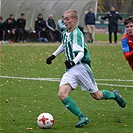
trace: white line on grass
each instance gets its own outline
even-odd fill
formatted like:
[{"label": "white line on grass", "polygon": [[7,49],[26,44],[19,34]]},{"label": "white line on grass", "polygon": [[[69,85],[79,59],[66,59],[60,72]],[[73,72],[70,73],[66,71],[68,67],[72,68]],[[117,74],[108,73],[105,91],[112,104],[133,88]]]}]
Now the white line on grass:
[{"label": "white line on grass", "polygon": [[[7,76],[0,76],[0,78],[16,79],[29,80],[34,80],[45,81],[49,81],[60,82],[60,78],[35,78],[21,77]],[[128,87],[133,88],[133,86],[129,85],[123,85],[113,84],[101,83],[97,83],[98,85],[107,86],[111,86],[124,87]],[[101,81],[117,81],[122,82],[120,81],[124,82],[122,81],[127,82],[133,82],[133,80],[128,80],[114,79],[96,79],[98,82],[98,80]]]},{"label": "white line on grass", "polygon": [[129,85],[124,85],[112,84],[107,84],[101,83],[97,83],[98,85],[107,86],[114,86],[119,87],[123,87],[128,88],[126,87],[133,88],[133,86]]},{"label": "white line on grass", "polygon": [[18,79],[29,80],[33,80],[46,81],[54,81],[59,82],[60,80],[60,78],[31,78],[25,77],[21,77],[7,76],[0,76],[0,78],[6,78],[11,79],[9,78],[14,79]]},{"label": "white line on grass", "polygon": [[125,82],[133,82],[133,80],[128,80],[116,79],[95,79],[98,81],[112,81]]}]

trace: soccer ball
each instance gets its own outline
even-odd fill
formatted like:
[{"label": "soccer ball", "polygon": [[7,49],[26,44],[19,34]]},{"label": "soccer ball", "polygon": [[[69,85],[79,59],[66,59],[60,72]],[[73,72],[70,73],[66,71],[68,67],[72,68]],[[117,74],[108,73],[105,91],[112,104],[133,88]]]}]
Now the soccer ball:
[{"label": "soccer ball", "polygon": [[54,119],[52,115],[49,113],[42,113],[38,116],[37,121],[37,123],[40,128],[47,129],[52,127],[54,123]]}]

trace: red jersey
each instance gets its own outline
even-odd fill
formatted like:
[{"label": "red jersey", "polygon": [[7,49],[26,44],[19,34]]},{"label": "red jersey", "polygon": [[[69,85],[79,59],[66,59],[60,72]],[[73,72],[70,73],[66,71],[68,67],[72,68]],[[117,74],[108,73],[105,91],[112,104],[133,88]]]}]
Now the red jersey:
[{"label": "red jersey", "polygon": [[122,41],[122,50],[125,58],[128,62],[130,66],[132,69],[133,71],[133,36],[128,36],[130,35],[126,34],[122,37],[121,43]]}]

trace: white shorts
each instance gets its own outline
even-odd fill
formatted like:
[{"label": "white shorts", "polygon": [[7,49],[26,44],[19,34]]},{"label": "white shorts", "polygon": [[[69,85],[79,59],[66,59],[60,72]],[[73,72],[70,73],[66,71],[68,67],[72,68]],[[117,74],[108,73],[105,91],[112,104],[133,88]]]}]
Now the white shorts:
[{"label": "white shorts", "polygon": [[64,85],[68,83],[70,84],[73,89],[77,89],[76,88],[79,84],[82,90],[86,90],[90,93],[96,93],[94,92],[98,91],[98,89],[97,85],[93,76],[93,74],[90,68],[87,64],[81,64],[83,63],[79,64],[78,64],[73,67],[67,71],[66,72],[63,76],[60,83],[60,86]]}]

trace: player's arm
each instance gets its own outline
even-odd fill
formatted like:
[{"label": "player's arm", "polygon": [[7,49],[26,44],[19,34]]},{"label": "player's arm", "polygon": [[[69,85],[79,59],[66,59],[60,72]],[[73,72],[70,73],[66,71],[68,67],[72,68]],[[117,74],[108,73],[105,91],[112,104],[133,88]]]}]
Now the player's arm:
[{"label": "player's arm", "polygon": [[133,51],[130,51],[130,50],[127,39],[125,38],[123,39],[122,40],[122,49],[124,56],[126,60],[130,60],[133,59]]},{"label": "player's arm", "polygon": [[132,59],[133,61],[133,51],[129,52],[125,52],[124,55],[125,59],[127,60],[131,60]]},{"label": "player's arm", "polygon": [[83,52],[79,52],[76,57],[72,60],[70,61],[66,60],[65,63],[66,67],[69,69],[79,62],[82,58],[83,58],[84,54]]},{"label": "player's arm", "polygon": [[56,56],[60,54],[60,53],[64,51],[64,48],[62,43],[58,48],[51,56],[46,59],[46,63],[49,64],[51,64],[53,59],[55,59]]},{"label": "player's arm", "polygon": [[50,26],[48,22],[48,17],[46,21],[46,25],[50,30],[54,31],[55,29]]},{"label": "player's arm", "polygon": [[76,64],[83,58],[84,54],[83,52],[79,52],[75,58],[73,60],[74,63]]},{"label": "player's arm", "polygon": [[109,13],[106,15],[101,17],[100,19],[107,20],[105,19],[109,18],[109,14],[111,13]]}]

